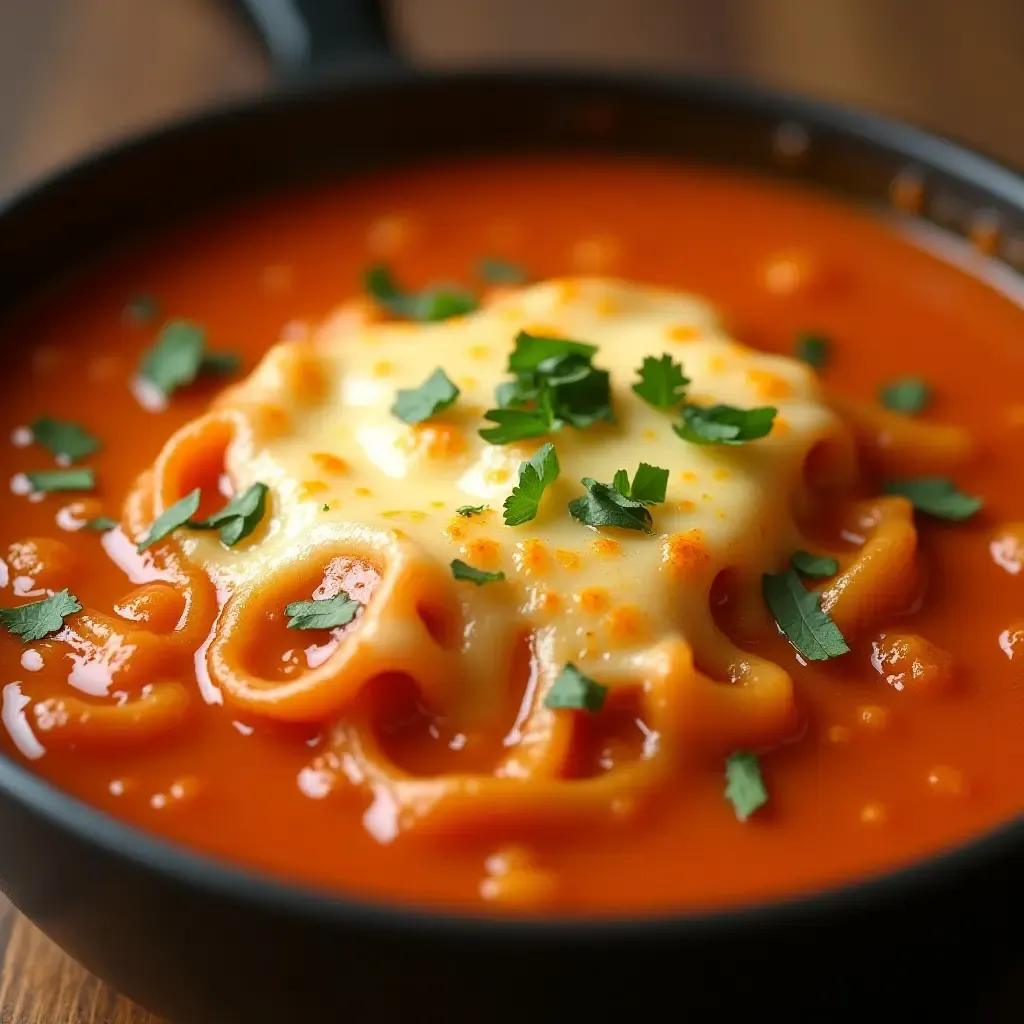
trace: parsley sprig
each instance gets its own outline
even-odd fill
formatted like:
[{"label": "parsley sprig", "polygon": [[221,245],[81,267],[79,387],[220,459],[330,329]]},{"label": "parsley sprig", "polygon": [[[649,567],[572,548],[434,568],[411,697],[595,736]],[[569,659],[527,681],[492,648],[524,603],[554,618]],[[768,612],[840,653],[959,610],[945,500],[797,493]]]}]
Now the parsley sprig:
[{"label": "parsley sprig", "polygon": [[727,405],[702,406],[688,403],[682,410],[682,422],[673,426],[674,431],[687,442],[705,445],[738,445],[767,436],[771,431],[777,411],[775,407],[758,407],[750,409],[743,409]]},{"label": "parsley sprig", "polygon": [[596,527],[613,526],[652,534],[652,519],[647,506],[665,501],[669,470],[641,462],[630,485],[626,470],[617,470],[612,484],[601,483],[588,477],[581,481],[587,489],[585,495],[570,502],[569,511],[572,517],[585,525]]},{"label": "parsley sprig", "polygon": [[386,265],[375,265],[364,271],[364,285],[368,294],[386,311],[399,318],[423,322],[440,321],[473,312],[478,306],[476,296],[457,285],[447,284],[434,284],[418,292],[405,290],[397,282]]},{"label": "parsley sprig", "polygon": [[0,621],[8,631],[21,637],[24,643],[39,640],[62,629],[65,616],[81,611],[82,607],[78,600],[67,588],[42,600],[14,607],[0,609]]},{"label": "parsley sprig", "polygon": [[137,543],[137,551],[141,554],[180,527],[188,527],[199,530],[219,529],[221,542],[230,548],[252,533],[265,514],[268,485],[257,482],[232,499],[221,509],[205,519],[193,519],[201,502],[201,491],[198,487],[168,507],[153,523],[146,537]]},{"label": "parsley sprig", "polygon": [[585,675],[572,663],[567,663],[556,678],[544,699],[544,705],[550,709],[584,710],[593,713],[600,712],[605,702],[608,688]]},{"label": "parsley sprig", "polygon": [[955,483],[945,478],[936,477],[887,481],[881,486],[884,493],[903,496],[908,499],[916,510],[936,518],[958,522],[967,520],[982,508],[984,502],[980,497],[967,495],[960,492]]},{"label": "parsley sprig", "polygon": [[460,390],[447,376],[443,369],[438,368],[417,388],[399,390],[390,412],[407,424],[417,424],[450,407],[459,398]]},{"label": "parsley sprig", "polygon": [[351,622],[363,606],[360,602],[351,599],[345,590],[329,598],[289,602],[284,611],[289,616],[288,629],[317,630],[338,628]]},{"label": "parsley sprig", "polygon": [[745,823],[753,814],[768,802],[768,793],[761,774],[759,760],[756,754],[744,751],[736,751],[727,758],[725,770],[726,782],[725,797],[733,806],[737,819]]},{"label": "parsley sprig", "polygon": [[509,359],[508,370],[516,378],[499,386],[496,392],[498,407],[487,411],[484,417],[497,425],[480,430],[480,436],[490,443],[499,444],[545,435],[559,430],[567,423],[577,429],[586,429],[599,420],[613,421],[608,371],[593,367],[592,359],[597,350],[595,346],[567,339],[542,336],[520,331],[515,340],[515,347]]},{"label": "parsley sprig", "polygon": [[139,369],[139,376],[167,397],[180,388],[191,384],[202,372],[223,374],[236,371],[241,361],[234,353],[206,351],[207,334],[204,328],[197,324],[183,320],[172,320],[162,327],[154,343],[144,356]]},{"label": "parsley sprig", "polygon": [[478,586],[494,582],[499,582],[505,580],[505,574],[501,571],[489,572],[472,566],[460,559],[453,559],[450,564],[453,579],[472,582]]},{"label": "parsley sprig", "polygon": [[675,362],[667,352],[658,359],[647,355],[638,371],[640,381],[632,385],[632,390],[652,407],[670,411],[684,399],[686,387],[691,382],[684,374],[682,364]]},{"label": "parsley sprig", "polygon": [[560,470],[557,454],[553,445],[549,442],[542,446],[530,460],[521,463],[518,483],[503,503],[503,519],[506,526],[518,526],[533,520],[538,513],[540,500],[545,489],[558,477]]},{"label": "parsley sprig", "polygon": [[790,569],[780,574],[764,574],[762,578],[762,590],[764,598],[779,628],[802,656],[810,661],[823,661],[849,653],[849,648],[840,630],[821,606],[821,595],[805,589],[796,571]]},{"label": "parsley sprig", "polygon": [[54,456],[74,462],[93,454],[100,449],[101,443],[99,439],[89,434],[80,424],[70,421],[63,421],[44,416],[38,418],[31,423],[30,428],[35,443],[46,449]]},{"label": "parsley sprig", "polygon": [[223,508],[204,520],[190,520],[188,524],[193,529],[205,530],[218,529],[221,542],[230,548],[253,532],[264,516],[268,489],[266,484],[257,482],[229,501]]},{"label": "parsley sprig", "polygon": [[923,411],[931,401],[931,388],[925,381],[919,378],[908,377],[894,380],[882,386],[879,391],[879,398],[883,406],[893,411],[909,415],[914,415]]}]

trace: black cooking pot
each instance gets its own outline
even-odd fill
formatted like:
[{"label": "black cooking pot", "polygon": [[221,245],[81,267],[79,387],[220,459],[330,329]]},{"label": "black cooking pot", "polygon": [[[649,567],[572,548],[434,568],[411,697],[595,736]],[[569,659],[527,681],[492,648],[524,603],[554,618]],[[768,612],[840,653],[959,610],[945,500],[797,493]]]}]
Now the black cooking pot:
[{"label": "black cooking pot", "polygon": [[[377,906],[281,884],[154,839],[78,802],[9,760],[0,758],[0,884],[16,905],[76,959],[136,1001],[182,1024],[391,1020],[445,1021],[564,1020],[735,1020],[784,1014],[791,1020],[889,1019],[1019,1021],[1024,1013],[1024,987],[1011,995],[1022,964],[1024,819],[916,866],[836,891],[736,911],[622,921],[495,920]],[[18,196],[0,214],[0,314],[102,249],[245,192],[462,152],[548,150],[641,153],[658,159],[711,161],[823,185],[861,203],[884,204],[899,174],[924,187],[920,218],[960,236],[997,216],[1004,239],[992,265],[1012,264],[1024,254],[1024,180],[948,141],[884,120],[746,86],[692,78],[537,72],[415,74],[388,54],[383,22],[373,3],[250,3],[246,5],[288,80],[269,96],[201,115],[89,158]],[[313,57],[345,56],[329,74],[295,74]]]}]

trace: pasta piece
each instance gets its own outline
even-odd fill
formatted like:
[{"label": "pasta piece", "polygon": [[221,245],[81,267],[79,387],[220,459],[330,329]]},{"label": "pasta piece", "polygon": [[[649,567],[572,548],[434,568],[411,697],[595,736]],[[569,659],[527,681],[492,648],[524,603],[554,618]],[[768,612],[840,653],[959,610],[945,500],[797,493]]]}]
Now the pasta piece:
[{"label": "pasta piece", "polygon": [[186,688],[178,682],[159,682],[146,685],[138,696],[119,704],[104,704],[89,702],[73,696],[53,697],[36,703],[32,709],[36,731],[46,746],[63,745],[78,745],[100,748],[146,744],[175,732],[186,721],[191,701]]},{"label": "pasta piece", "polygon": [[821,608],[828,612],[845,637],[850,637],[884,618],[906,609],[914,598],[918,585],[916,562],[917,537],[911,507],[904,498],[881,498],[851,506],[848,517],[851,530],[865,536],[864,543],[857,554],[822,592]]},{"label": "pasta piece", "polygon": [[876,405],[859,402],[839,395],[832,395],[829,401],[853,430],[860,456],[866,468],[872,473],[889,476],[910,476],[946,473],[957,469],[969,461],[975,453],[975,444],[968,431],[959,426],[940,424],[903,415]]},{"label": "pasta piece", "polygon": [[[369,680],[388,672],[408,673],[418,680],[428,703],[439,706],[458,677],[456,632],[450,627],[440,630],[430,623],[446,619],[458,624],[461,613],[454,598],[450,575],[387,532],[357,528],[342,534],[325,548],[311,552],[305,561],[280,565],[254,585],[239,587],[225,605],[206,659],[210,675],[236,705],[282,720],[301,722],[323,721],[346,711]],[[269,612],[281,610],[300,585],[311,577],[311,568],[343,554],[381,562],[382,582],[375,597],[364,610],[355,630],[320,667],[309,670],[294,681],[281,684],[251,672],[252,651],[260,642],[261,625]]]}]

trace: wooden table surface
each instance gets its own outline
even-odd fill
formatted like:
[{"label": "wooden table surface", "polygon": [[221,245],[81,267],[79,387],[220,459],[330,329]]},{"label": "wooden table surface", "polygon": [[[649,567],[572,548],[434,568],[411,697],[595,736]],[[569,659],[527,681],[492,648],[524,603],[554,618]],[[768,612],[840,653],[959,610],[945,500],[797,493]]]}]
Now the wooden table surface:
[{"label": "wooden table surface", "polygon": [[[1024,89],[1024,4],[1016,0],[543,0],[391,0],[391,16],[404,50],[424,65],[509,59],[671,70],[682,69],[739,74],[781,87],[862,105],[934,126],[1024,166],[1024,132],[1019,131],[1018,99]],[[270,85],[272,75],[256,44],[226,5],[213,0],[0,0],[0,194],[103,142],[218,99],[260,91]],[[160,1024],[66,958],[24,919],[0,899],[0,1024]],[[1019,1020],[1003,998],[988,1020]]]}]

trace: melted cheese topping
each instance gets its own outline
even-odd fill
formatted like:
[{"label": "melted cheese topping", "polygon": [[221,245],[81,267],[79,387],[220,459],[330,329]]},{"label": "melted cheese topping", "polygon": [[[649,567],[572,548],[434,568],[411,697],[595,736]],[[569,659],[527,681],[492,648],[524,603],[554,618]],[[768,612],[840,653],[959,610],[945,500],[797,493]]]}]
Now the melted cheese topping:
[{"label": "melted cheese topping", "polygon": [[[511,294],[474,315],[434,324],[364,323],[343,309],[310,339],[276,345],[248,379],[227,395],[225,407],[248,411],[227,445],[224,463],[237,491],[261,480],[271,487],[272,505],[265,527],[234,549],[223,548],[213,533],[186,533],[181,545],[226,591],[255,586],[323,551],[387,552],[395,545],[435,569],[416,600],[458,606],[459,650],[438,672],[458,675],[458,699],[484,716],[496,706],[497,673],[525,632],[532,632],[543,661],[554,668],[571,661],[596,679],[641,678],[659,642],[676,637],[700,653],[703,640],[717,635],[707,601],[711,583],[726,568],[751,577],[778,567],[801,542],[792,514],[804,498],[803,465],[810,450],[827,438],[847,444],[846,428],[824,402],[813,372],[800,362],[750,350],[727,335],[710,305],[689,295],[601,279],[546,282]],[[517,481],[519,468],[543,440],[498,446],[484,442],[479,433],[520,330],[583,340],[599,347],[593,363],[610,371],[616,420],[580,431],[568,426],[553,434],[562,474],[544,494],[536,520],[516,528],[503,525],[501,505]],[[683,363],[691,401],[750,407],[772,404],[779,411],[770,437],[739,446],[702,446],[683,441],[671,429],[678,416],[652,408],[630,390],[643,357],[668,353]],[[618,469],[634,472],[640,460],[671,470],[666,502],[652,507],[654,534],[588,527],[571,518],[566,505],[584,492],[581,476],[609,482]],[[409,426],[390,413],[399,388],[417,388],[439,366],[462,391],[455,405],[427,422]],[[481,586],[453,580],[447,567],[457,557],[482,570],[505,572],[506,582]],[[389,634],[388,643],[425,647],[423,634]],[[425,666],[435,655],[423,648],[400,664],[379,667]],[[489,512],[465,519],[455,513],[463,505],[488,505]],[[253,427],[255,408],[264,427]]]}]

